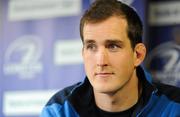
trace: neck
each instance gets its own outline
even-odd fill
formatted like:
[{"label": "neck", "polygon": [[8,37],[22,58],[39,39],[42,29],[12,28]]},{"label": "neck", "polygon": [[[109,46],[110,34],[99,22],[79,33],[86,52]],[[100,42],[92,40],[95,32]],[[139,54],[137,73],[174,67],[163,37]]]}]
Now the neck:
[{"label": "neck", "polygon": [[135,74],[122,88],[115,92],[111,93],[103,93],[95,92],[94,90],[95,101],[96,105],[103,110],[111,112],[119,112],[127,110],[132,107],[137,103],[139,96],[140,93],[138,83],[138,79],[135,72]]}]

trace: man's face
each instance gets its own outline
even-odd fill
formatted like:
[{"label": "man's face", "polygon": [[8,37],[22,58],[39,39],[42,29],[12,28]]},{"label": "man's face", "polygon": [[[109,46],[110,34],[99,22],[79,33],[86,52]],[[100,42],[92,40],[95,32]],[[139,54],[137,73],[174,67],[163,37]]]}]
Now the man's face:
[{"label": "man's face", "polygon": [[83,33],[84,37],[83,49],[82,53],[84,61],[86,73],[88,78],[90,82],[93,87],[94,91],[104,93],[111,93],[117,91],[125,86],[129,80],[133,77],[135,77],[135,67],[137,66],[136,57],[136,52],[134,51],[133,50],[131,46],[130,41],[127,35],[127,22],[124,18],[120,17],[114,17],[111,17],[104,21],[99,23],[88,23],[84,25]]}]

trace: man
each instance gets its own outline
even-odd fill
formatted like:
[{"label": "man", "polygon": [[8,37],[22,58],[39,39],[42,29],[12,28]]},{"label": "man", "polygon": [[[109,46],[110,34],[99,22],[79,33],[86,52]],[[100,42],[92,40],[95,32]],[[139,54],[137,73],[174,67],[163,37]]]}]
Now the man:
[{"label": "man", "polygon": [[116,0],[96,0],[82,17],[80,25],[80,33],[83,44],[82,54],[85,66],[85,70],[87,75],[84,82],[73,85],[64,89],[53,96],[44,108],[41,115],[43,117],[114,117],[129,117],[134,116],[145,117],[149,116],[150,117],[154,116],[161,117],[175,117],[180,116],[180,103],[179,89],[177,88],[161,84],[156,84],[152,83],[150,76],[144,71],[140,65],[144,60],[146,53],[146,49],[142,41],[142,24],[140,19],[136,12],[132,8],[121,2]]}]

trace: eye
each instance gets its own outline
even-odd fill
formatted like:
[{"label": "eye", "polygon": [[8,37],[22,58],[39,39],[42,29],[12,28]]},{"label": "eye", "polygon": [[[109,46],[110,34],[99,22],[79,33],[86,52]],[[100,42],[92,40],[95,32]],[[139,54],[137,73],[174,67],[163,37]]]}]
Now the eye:
[{"label": "eye", "polygon": [[121,47],[117,44],[111,43],[112,44],[108,44],[107,47],[110,51],[116,51]]},{"label": "eye", "polygon": [[118,45],[114,44],[110,44],[109,43],[108,48],[113,49],[119,48],[118,47]]},{"label": "eye", "polygon": [[93,43],[88,43],[90,44],[85,45],[86,50],[95,51],[97,50],[97,46]]}]

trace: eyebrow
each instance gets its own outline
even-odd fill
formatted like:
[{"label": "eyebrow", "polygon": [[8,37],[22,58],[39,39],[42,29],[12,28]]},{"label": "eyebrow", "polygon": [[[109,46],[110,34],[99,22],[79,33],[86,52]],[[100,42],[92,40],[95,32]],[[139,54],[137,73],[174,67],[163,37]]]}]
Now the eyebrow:
[{"label": "eyebrow", "polygon": [[112,39],[114,40],[106,40],[105,43],[114,43],[123,44],[123,41],[116,39]]},{"label": "eyebrow", "polygon": [[[118,39],[109,39],[104,41],[106,42],[104,43],[114,43],[123,44],[123,41],[122,41]],[[96,43],[96,41],[92,39],[87,39],[89,40],[86,40],[82,43],[85,44],[92,43]]]},{"label": "eyebrow", "polygon": [[94,43],[95,43],[95,40],[91,39],[87,39],[89,40],[85,40],[83,43],[83,44]]}]

